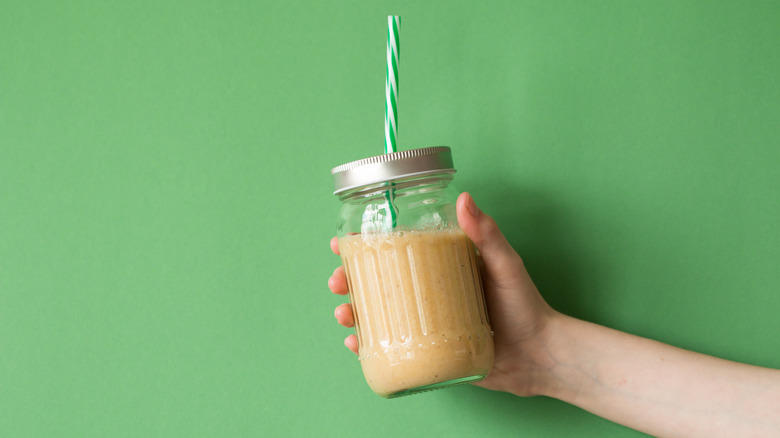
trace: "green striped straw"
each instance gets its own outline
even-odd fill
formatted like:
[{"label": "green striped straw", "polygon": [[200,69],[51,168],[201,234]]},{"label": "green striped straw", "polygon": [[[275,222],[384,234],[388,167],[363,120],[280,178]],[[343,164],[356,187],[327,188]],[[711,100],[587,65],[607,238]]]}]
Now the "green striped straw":
[{"label": "green striped straw", "polygon": [[399,37],[400,23],[400,16],[388,16],[387,58],[386,79],[386,96],[385,119],[385,153],[390,153],[397,152],[398,116],[397,108],[398,86],[398,70],[400,51]]},{"label": "green striped straw", "polygon": [[[400,54],[400,43],[399,39],[400,23],[400,16],[388,16],[387,56],[386,79],[385,131],[385,154],[390,153],[397,152],[398,122],[397,100],[398,94],[398,70]],[[388,202],[390,216],[392,223],[393,230],[397,224],[397,209],[393,202],[395,195],[394,190],[390,189],[384,194]]]}]

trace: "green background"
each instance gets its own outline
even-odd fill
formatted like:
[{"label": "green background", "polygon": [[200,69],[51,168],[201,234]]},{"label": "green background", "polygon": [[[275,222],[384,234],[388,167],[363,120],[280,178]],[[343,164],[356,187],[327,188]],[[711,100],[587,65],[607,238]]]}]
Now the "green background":
[{"label": "green background", "polygon": [[340,203],[331,194],[330,167],[383,152],[386,14],[402,15],[399,114],[401,148],[452,145],[459,189],[471,191],[481,208],[495,217],[522,256],[544,296],[559,310],[594,322],[720,357],[779,368],[780,190],[780,10],[774,2],[585,1],[427,2],[255,2],[4,2],[0,16],[0,436],[633,436],[641,435],[553,399],[517,397],[466,386],[387,402],[372,394],[364,382],[357,359],[341,345],[349,330],[336,325],[331,311],[346,298],[330,294],[325,281],[340,261],[327,249]]}]

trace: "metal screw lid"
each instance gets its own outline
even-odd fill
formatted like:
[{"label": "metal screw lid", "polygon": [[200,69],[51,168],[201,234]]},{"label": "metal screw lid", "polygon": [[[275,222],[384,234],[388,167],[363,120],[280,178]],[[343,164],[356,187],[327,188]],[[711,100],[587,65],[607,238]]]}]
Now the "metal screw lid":
[{"label": "metal screw lid", "polygon": [[456,170],[453,165],[451,150],[448,146],[439,146],[395,152],[354,161],[335,167],[331,170],[335,187],[334,195],[345,191],[372,184],[404,178],[436,173],[455,173]]}]

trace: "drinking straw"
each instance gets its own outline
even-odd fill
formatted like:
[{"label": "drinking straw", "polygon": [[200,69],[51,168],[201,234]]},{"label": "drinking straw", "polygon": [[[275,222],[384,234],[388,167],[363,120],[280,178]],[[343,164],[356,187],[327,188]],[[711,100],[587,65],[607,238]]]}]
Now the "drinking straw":
[{"label": "drinking straw", "polygon": [[385,133],[385,153],[397,152],[398,118],[397,106],[398,88],[398,70],[400,50],[399,38],[400,22],[400,16],[388,16],[387,58],[386,79]]},{"label": "drinking straw", "polygon": [[[388,21],[386,83],[385,128],[385,154],[390,153],[397,152],[398,122],[397,100],[398,94],[398,71],[400,52],[400,43],[399,39],[400,23],[400,16],[388,16]],[[397,224],[397,210],[393,202],[395,193],[394,189],[390,189],[384,194],[388,202],[389,210],[393,230]]]}]

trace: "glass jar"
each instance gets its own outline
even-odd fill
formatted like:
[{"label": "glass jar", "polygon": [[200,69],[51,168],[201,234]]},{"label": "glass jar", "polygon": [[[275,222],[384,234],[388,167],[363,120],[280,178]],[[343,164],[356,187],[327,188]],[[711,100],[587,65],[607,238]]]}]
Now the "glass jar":
[{"label": "glass jar", "polygon": [[338,197],[342,202],[337,235],[355,321],[359,358],[365,378],[373,391],[382,397],[391,398],[483,379],[493,366],[494,347],[473,244],[458,226],[455,205],[458,193],[451,184],[455,172],[449,147],[433,147],[387,154],[347,163],[332,169]]}]

